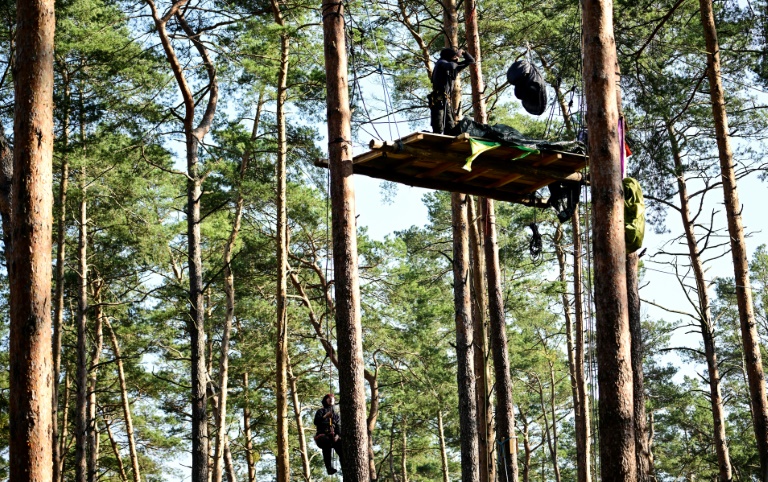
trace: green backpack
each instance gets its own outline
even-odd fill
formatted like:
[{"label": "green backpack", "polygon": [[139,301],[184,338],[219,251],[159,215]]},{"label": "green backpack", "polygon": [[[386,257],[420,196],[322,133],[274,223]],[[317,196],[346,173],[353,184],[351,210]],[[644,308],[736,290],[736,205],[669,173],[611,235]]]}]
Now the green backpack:
[{"label": "green backpack", "polygon": [[639,183],[636,179],[627,177],[623,181],[624,198],[625,238],[626,250],[628,254],[635,252],[642,246],[645,229],[645,204],[641,188]]}]

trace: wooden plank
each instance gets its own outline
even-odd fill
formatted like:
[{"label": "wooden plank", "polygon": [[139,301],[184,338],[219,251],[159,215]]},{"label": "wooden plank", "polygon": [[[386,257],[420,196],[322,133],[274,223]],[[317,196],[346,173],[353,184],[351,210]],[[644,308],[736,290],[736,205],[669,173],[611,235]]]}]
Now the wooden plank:
[{"label": "wooden plank", "polygon": [[421,172],[414,177],[421,178],[430,178],[438,175],[450,169],[451,168],[456,166],[456,162],[449,161],[447,162],[442,162],[437,166],[427,171]]},{"label": "wooden plank", "polygon": [[365,153],[359,155],[353,158],[353,163],[355,164],[368,162],[369,161],[382,156],[382,151],[372,150]]},{"label": "wooden plank", "polygon": [[454,180],[453,182],[462,183],[470,181],[479,177],[492,170],[490,167],[486,167],[480,168],[473,169],[473,171],[466,174]]},{"label": "wooden plank", "polygon": [[490,188],[499,188],[523,177],[523,174],[516,173],[514,174],[508,175],[504,177],[498,181],[488,186]]}]

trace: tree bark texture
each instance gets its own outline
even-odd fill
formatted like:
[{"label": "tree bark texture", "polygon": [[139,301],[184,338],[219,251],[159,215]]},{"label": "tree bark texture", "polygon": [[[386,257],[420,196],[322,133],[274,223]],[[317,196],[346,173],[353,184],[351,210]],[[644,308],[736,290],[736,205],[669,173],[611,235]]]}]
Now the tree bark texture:
[{"label": "tree bark texture", "polygon": [[[202,178],[199,172],[199,150],[200,144],[211,127],[217,106],[218,96],[218,85],[216,69],[199,32],[195,32],[184,19],[182,7],[186,6],[187,0],[178,0],[161,16],[153,0],[145,0],[149,7],[166,56],[180,91],[184,106],[183,127],[185,138],[187,169],[187,228],[189,287],[189,317],[187,324],[191,347],[191,379],[192,459],[191,482],[209,482],[209,441],[208,437],[207,394],[208,371],[205,356],[206,350],[204,318],[203,283],[200,227],[201,215]],[[173,47],[171,38],[166,29],[167,22],[174,17],[200,57],[205,68],[207,76],[208,97],[204,113],[196,127],[195,122],[196,99],[185,76],[184,69]]]},{"label": "tree bark texture", "polygon": [[59,387],[61,372],[61,355],[64,308],[64,285],[65,267],[67,198],[69,182],[69,158],[68,153],[70,121],[70,90],[68,78],[64,75],[64,119],[62,128],[63,144],[61,175],[58,200],[59,214],[57,221],[57,237],[56,241],[57,251],[55,279],[53,334],[52,348],[53,352],[53,382],[52,424],[53,480],[58,482],[62,476],[59,470],[61,457],[59,439],[58,409],[59,401]]},{"label": "tree bark texture", "polygon": [[9,420],[10,430],[9,448],[10,481],[50,482],[52,473],[51,415],[52,397],[51,292],[52,208],[53,92],[53,66],[55,21],[53,0],[17,0],[16,59],[12,67],[15,90],[13,176],[11,194],[11,234],[12,244],[11,261],[8,267],[10,282],[10,308],[9,373],[10,393]]},{"label": "tree bark texture", "polygon": [[713,10],[713,2],[709,0],[700,0],[700,12],[707,52],[707,70],[723,187],[724,202],[727,215],[739,315],[743,348],[747,369],[751,402],[753,410],[753,423],[761,469],[761,480],[768,481],[768,402],[759,341],[754,312],[746,247],[739,199],[728,130],[728,125],[723,88],[721,79],[720,52]]},{"label": "tree bark texture", "polygon": [[[288,431],[288,339],[287,296],[288,238],[286,198],[287,147],[285,106],[287,94],[288,58],[290,46],[288,33],[284,30],[280,33],[280,63],[277,82],[277,109],[276,113],[277,127],[276,196],[277,224],[276,255],[278,264],[277,277],[276,310],[276,399],[277,421],[277,482],[290,482],[290,465]],[[285,22],[277,0],[272,0],[272,9],[276,25],[285,28]]]},{"label": "tree bark texture", "polygon": [[[713,417],[713,442],[718,461],[719,471],[719,478],[721,482],[730,481],[733,473],[726,436],[725,416],[720,382],[719,365],[717,358],[714,329],[707,283],[705,276],[705,272],[694,229],[694,223],[690,211],[690,204],[685,177],[682,155],[677,140],[676,132],[671,124],[667,122],[667,127],[675,168],[675,173],[678,189],[681,220],[684,228],[690,263],[696,283],[696,289],[698,305],[696,309],[698,315],[707,366],[711,409]],[[649,448],[647,457],[651,457]]]},{"label": "tree bark texture", "polygon": [[612,0],[584,0],[583,5],[584,57],[584,83],[588,112],[590,171],[594,219],[593,230],[593,245],[595,272],[595,297],[599,399],[601,476],[605,482],[634,482],[636,478],[634,431],[633,384],[625,272],[626,254],[624,234],[622,175],[619,157],[618,116],[616,74],[616,47],[613,33]]},{"label": "tree bark texture", "polygon": [[490,386],[488,368],[486,362],[487,344],[486,320],[487,298],[484,255],[479,225],[480,221],[480,208],[471,196],[467,196],[468,206],[470,234],[469,238],[472,279],[472,314],[474,349],[474,368],[477,387],[476,394],[478,437],[478,449],[480,476],[480,482],[495,480],[493,458],[494,451],[492,412],[489,408],[489,390]]},{"label": "tree bark texture", "polygon": [[253,451],[251,433],[251,429],[250,410],[248,393],[249,385],[249,377],[247,372],[244,372],[242,377],[243,379],[244,404],[243,413],[243,434],[245,454],[248,478],[248,482],[255,482],[255,465],[253,455]]},{"label": "tree bark texture", "polygon": [[591,482],[591,440],[590,401],[584,368],[585,364],[584,310],[583,303],[582,272],[582,249],[580,216],[577,208],[572,216],[573,263],[574,309],[574,365],[579,404],[575,414],[576,447],[577,455],[577,482]]},{"label": "tree bark texture", "polygon": [[515,432],[515,421],[509,358],[499,259],[495,212],[493,200],[485,199],[483,204],[485,227],[485,257],[488,286],[490,340],[494,366],[496,397],[496,440],[499,445],[500,457],[499,476],[511,482],[518,482],[517,439]]},{"label": "tree bark texture", "polygon": [[290,363],[288,364],[288,379],[290,386],[294,416],[296,423],[298,435],[299,450],[301,454],[302,464],[302,475],[305,482],[311,482],[311,471],[310,462],[306,440],[305,431],[302,418],[302,406],[298,396],[297,381],[298,377],[294,376]]},{"label": "tree bark texture", "polygon": [[104,323],[108,332],[118,371],[118,375],[121,397],[121,404],[123,412],[125,427],[131,462],[133,482],[141,482],[140,468],[137,451],[132,418],[130,407],[130,403],[121,352],[119,347],[119,343],[115,333],[109,321],[108,317],[104,317]]},{"label": "tree bark texture", "polygon": [[638,267],[639,257],[637,252],[627,255],[626,266],[628,308],[629,308],[629,321],[632,347],[631,351],[632,355],[635,439],[637,474],[637,482],[650,482],[652,473],[646,429],[646,419],[643,362],[644,351],[641,328],[641,305],[639,291]]},{"label": "tree bark texture", "polygon": [[91,352],[88,374],[88,397],[87,401],[88,419],[88,435],[87,435],[89,451],[88,452],[88,482],[94,482],[97,478],[99,452],[97,448],[99,445],[99,433],[96,420],[97,404],[97,391],[98,371],[103,345],[103,311],[101,303],[101,298],[102,280],[97,279],[92,282],[92,296],[95,302],[94,311],[93,344]]},{"label": "tree bark texture", "polygon": [[474,346],[471,315],[469,253],[469,225],[467,203],[467,195],[459,193],[451,193],[453,249],[454,306],[455,312],[457,369],[461,448],[462,481],[478,481],[480,476],[476,397],[476,385],[474,367]]},{"label": "tree bark texture", "polygon": [[340,414],[343,425],[342,443],[344,454],[343,472],[345,481],[369,481],[368,441],[364,379],[364,367],[362,345],[362,329],[360,317],[360,296],[358,276],[354,186],[352,176],[351,112],[349,106],[344,18],[344,5],[330,0],[322,0],[325,63],[327,88],[327,107],[332,215],[333,253],[336,303],[335,310],[339,360]]},{"label": "tree bark texture", "polygon": [[[81,190],[78,247],[78,270],[79,280],[78,291],[77,328],[77,386],[75,437],[76,448],[75,457],[76,482],[88,482],[88,465],[87,461],[88,449],[88,436],[89,424],[87,404],[88,400],[87,332],[88,289],[87,225],[87,190],[86,163],[85,158],[80,169],[79,180]],[[81,137],[84,137],[84,130],[81,125]]]},{"label": "tree bark texture", "polygon": [[442,411],[438,409],[438,435],[440,450],[441,460],[442,478],[442,482],[449,482],[449,471],[447,451],[446,442],[444,433],[443,418]]}]

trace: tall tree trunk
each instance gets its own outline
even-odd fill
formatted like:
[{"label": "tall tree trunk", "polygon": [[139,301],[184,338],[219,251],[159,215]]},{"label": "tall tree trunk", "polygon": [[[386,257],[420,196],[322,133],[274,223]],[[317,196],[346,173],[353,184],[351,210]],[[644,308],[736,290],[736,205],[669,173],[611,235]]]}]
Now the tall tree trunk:
[{"label": "tall tree trunk", "polygon": [[280,64],[277,83],[277,110],[276,114],[277,126],[276,197],[277,223],[277,269],[276,318],[276,399],[277,421],[277,482],[290,482],[290,465],[288,431],[288,402],[287,398],[288,388],[287,372],[288,368],[288,338],[287,299],[288,237],[286,195],[287,157],[286,123],[285,106],[287,94],[288,59],[290,46],[288,34],[285,30],[285,22],[277,0],[272,0],[272,9],[275,22],[283,29],[280,34]]},{"label": "tall tree trunk", "polygon": [[243,379],[244,404],[243,413],[243,435],[247,470],[249,482],[255,482],[255,465],[253,457],[253,453],[251,431],[250,408],[248,395],[249,383],[249,377],[247,372],[244,372],[242,377]]},{"label": "tall tree trunk", "polygon": [[62,430],[60,435],[58,452],[60,455],[58,462],[58,472],[59,478],[57,481],[55,478],[53,482],[64,481],[64,464],[66,459],[68,444],[68,427],[69,403],[70,399],[71,377],[68,369],[66,372],[65,379],[62,422]]},{"label": "tall tree trunk", "polygon": [[126,471],[125,473],[125,467],[119,450],[119,446],[117,442],[111,429],[111,425],[109,420],[105,417],[103,417],[104,422],[105,426],[116,461],[118,465],[118,473],[120,477],[121,482],[128,482]]},{"label": "tall tree trunk", "polygon": [[13,74],[15,90],[14,119],[14,142],[11,221],[11,262],[8,267],[10,282],[10,329],[9,352],[10,365],[9,450],[10,481],[50,482],[52,473],[51,419],[52,395],[51,308],[52,189],[53,105],[54,5],[53,0],[17,0],[16,57]]},{"label": "tall tree trunk", "polygon": [[227,482],[237,482],[236,470],[234,464],[232,454],[230,448],[230,441],[227,435],[224,442],[224,459],[225,471],[227,478]]},{"label": "tall tree trunk", "polygon": [[99,433],[96,420],[97,403],[97,399],[96,395],[97,391],[98,371],[103,343],[103,331],[102,326],[103,312],[103,308],[101,304],[101,291],[103,284],[102,280],[97,278],[92,283],[92,297],[95,301],[94,312],[93,344],[90,359],[90,364],[88,372],[88,399],[87,403],[88,417],[88,445],[89,449],[88,454],[88,482],[95,482],[97,478],[99,452],[98,448],[99,444]]},{"label": "tall tree trunk", "polygon": [[647,482],[651,480],[652,469],[650,462],[646,430],[645,394],[644,389],[643,357],[644,351],[641,329],[641,308],[639,292],[638,265],[639,258],[637,253],[627,254],[626,265],[627,287],[630,333],[631,333],[634,407],[634,420],[636,455],[637,473],[637,482]]},{"label": "tall tree trunk", "polygon": [[515,432],[515,420],[508,348],[499,259],[495,211],[492,199],[486,199],[483,205],[485,222],[485,258],[487,266],[486,273],[488,277],[490,336],[494,367],[496,394],[496,438],[504,464],[499,469],[501,477],[505,477],[511,482],[518,482],[517,439]]},{"label": "tall tree trunk", "polygon": [[408,482],[407,459],[407,417],[403,416],[401,422],[401,445],[402,449],[401,456],[401,482]]},{"label": "tall tree trunk", "polygon": [[[191,482],[207,482],[209,478],[209,452],[207,402],[207,389],[208,373],[205,354],[206,345],[205,338],[201,243],[200,225],[201,221],[200,205],[202,193],[202,179],[199,169],[199,147],[212,125],[218,102],[218,85],[216,69],[199,32],[195,32],[184,18],[182,9],[189,0],[177,0],[161,17],[153,0],[144,0],[149,6],[163,48],[181,94],[185,110],[183,118],[187,166],[187,232],[189,284],[189,317],[187,324],[191,345],[191,379],[192,459]],[[199,122],[195,127],[195,113],[197,101],[185,76],[184,69],[173,47],[171,39],[166,29],[167,22],[175,17],[178,24],[201,58],[207,74],[207,101],[205,111]]]},{"label": "tall tree trunk", "polygon": [[[88,400],[87,332],[88,288],[87,226],[87,192],[86,161],[84,157],[80,168],[79,181],[81,193],[78,247],[78,272],[79,276],[77,322],[77,375],[76,424],[75,431],[76,447],[75,458],[76,482],[88,482],[88,436],[89,424],[87,404]],[[81,115],[81,141],[85,152],[84,128]]]},{"label": "tall tree trunk", "polygon": [[58,409],[59,399],[58,393],[61,373],[61,353],[64,310],[64,284],[65,266],[67,197],[69,181],[69,157],[70,101],[70,85],[68,76],[65,70],[64,76],[64,96],[63,107],[65,111],[62,129],[62,138],[63,149],[58,201],[59,213],[57,221],[57,256],[55,278],[53,333],[53,382],[52,424],[53,478],[54,482],[58,482],[62,476],[59,470],[61,457],[59,439]]},{"label": "tall tree trunk", "polygon": [[[711,306],[705,272],[694,230],[694,222],[691,217],[690,210],[690,200],[688,194],[682,157],[674,128],[671,124],[667,122],[667,130],[670,140],[673,157],[680,204],[680,214],[685,233],[690,263],[696,283],[696,290],[698,301],[697,309],[707,365],[711,409],[713,417],[713,440],[718,461],[719,471],[719,478],[720,482],[731,481],[733,472],[731,464],[726,436],[724,407],[720,383],[719,365],[716,352],[713,322],[711,312]],[[645,443],[647,456],[650,459],[650,451]]]},{"label": "tall tree trunk", "polygon": [[599,399],[601,476],[605,482],[635,482],[636,476],[633,400],[633,383],[625,272],[626,254],[624,238],[622,174],[619,158],[618,115],[616,77],[616,48],[613,33],[612,0],[583,0],[584,59],[584,85],[588,109],[590,169],[594,219],[593,233],[595,268],[595,292],[601,295],[595,298],[596,318]]},{"label": "tall tree trunk", "polygon": [[552,365],[550,362],[551,390],[550,408],[552,413],[552,426],[551,430],[547,416],[547,409],[544,398],[544,389],[540,379],[536,376],[536,381],[538,385],[538,392],[540,399],[544,424],[546,439],[550,454],[550,459],[552,463],[556,482],[560,482],[561,480],[557,450],[557,446],[556,427],[557,423],[554,412],[554,374]]},{"label": "tall tree trunk", "polygon": [[344,434],[342,441],[344,456],[343,472],[345,481],[369,481],[368,441],[364,379],[364,370],[360,313],[360,295],[358,277],[354,187],[352,176],[351,116],[348,93],[346,47],[344,24],[344,5],[330,0],[322,0],[325,67],[327,78],[327,106],[332,217],[333,253],[336,299],[336,324],[339,358],[340,414],[344,424]]},{"label": "tall tree trunk", "polygon": [[444,432],[443,419],[442,410],[438,410],[438,435],[440,450],[441,460],[442,482],[449,482],[449,470],[447,452],[445,437]]},{"label": "tall tree trunk", "polygon": [[457,376],[459,406],[461,449],[462,481],[478,481],[480,476],[476,397],[476,386],[474,368],[474,345],[472,337],[471,309],[469,275],[469,258],[467,196],[459,193],[451,193],[453,250],[454,300],[456,335]]},{"label": "tall tree trunk", "polygon": [[738,309],[740,321],[743,349],[746,361],[751,402],[753,409],[753,423],[761,469],[761,480],[768,481],[768,402],[759,341],[754,313],[749,270],[741,213],[741,205],[739,199],[728,130],[728,122],[721,78],[720,51],[711,0],[700,0],[700,14],[706,43],[709,85],[723,186],[723,192],[729,231]]},{"label": "tall tree trunk", "polygon": [[[241,159],[239,174],[236,184],[237,195],[235,203],[235,210],[232,227],[223,254],[223,263],[224,287],[226,302],[226,307],[220,351],[219,366],[219,413],[223,415],[216,420],[216,434],[212,475],[212,481],[221,482],[225,442],[227,438],[227,426],[226,422],[228,391],[229,346],[235,310],[235,297],[234,276],[231,265],[232,253],[240,231],[244,201],[242,189],[242,182],[249,165],[251,156],[250,150],[246,150]],[[263,90],[259,95],[251,136],[251,141],[256,140],[263,103]],[[233,482],[228,475],[229,482]]]},{"label": "tall tree trunk", "polygon": [[[566,341],[569,372],[574,412],[574,419],[580,416],[581,412],[577,377],[576,372],[580,369],[576,366],[575,357],[575,339],[571,308],[571,303],[567,293],[566,258],[565,247],[562,242],[564,234],[562,224],[557,225],[554,241],[559,270],[559,278],[562,290],[561,297],[566,328]],[[581,460],[577,443],[577,466],[581,466]],[[580,438],[580,434],[576,433],[576,438]],[[578,426],[576,432],[583,427]],[[578,472],[581,467],[577,467]]]},{"label": "tall tree trunk", "polygon": [[296,423],[298,435],[299,449],[301,454],[303,475],[303,479],[307,482],[311,482],[311,470],[310,463],[302,417],[302,406],[298,396],[297,383],[297,377],[293,374],[290,360],[287,368],[288,372],[288,379],[290,386],[294,416]]},{"label": "tall tree trunk", "polygon": [[574,323],[574,362],[577,392],[580,403],[575,415],[577,462],[577,482],[591,482],[591,439],[590,402],[584,369],[585,361],[584,317],[582,279],[582,250],[579,213],[578,209],[573,212],[572,220],[573,260],[574,312],[575,316]]},{"label": "tall tree trunk", "polygon": [[529,431],[529,425],[522,411],[520,417],[522,422],[523,428],[522,434],[523,436],[523,442],[524,454],[523,465],[522,482],[529,482],[530,478],[530,468],[532,453],[532,449],[530,444]]},{"label": "tall tree trunk", "polygon": [[118,379],[120,387],[122,409],[124,418],[127,442],[128,442],[132,470],[133,482],[141,482],[140,468],[138,458],[131,412],[124,367],[117,337],[109,321],[108,317],[104,317],[104,323],[109,335],[110,340],[118,371]]},{"label": "tall tree trunk", "polygon": [[481,482],[494,480],[493,473],[493,440],[491,440],[493,431],[492,414],[488,407],[489,396],[488,391],[490,384],[488,378],[488,372],[486,362],[487,345],[486,324],[487,293],[485,286],[485,270],[484,255],[479,228],[480,220],[480,210],[472,196],[467,196],[470,233],[469,237],[472,278],[472,310],[474,349],[474,367],[477,386],[476,394],[479,466]]}]

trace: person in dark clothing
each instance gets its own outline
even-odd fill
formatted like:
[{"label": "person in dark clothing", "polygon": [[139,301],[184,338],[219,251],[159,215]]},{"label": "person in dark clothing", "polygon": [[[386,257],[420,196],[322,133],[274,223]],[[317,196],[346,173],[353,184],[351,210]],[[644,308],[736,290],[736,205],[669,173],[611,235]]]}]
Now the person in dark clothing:
[{"label": "person in dark clothing", "polygon": [[326,468],[329,475],[335,474],[337,471],[332,464],[332,450],[335,450],[339,458],[340,463],[343,463],[343,459],[341,443],[341,432],[340,417],[333,409],[335,400],[333,394],[328,394],[323,397],[322,402],[323,407],[317,410],[314,419],[314,423],[317,429],[314,439],[318,447],[322,449],[323,457]]},{"label": "person in dark clothing", "polygon": [[[459,72],[468,66],[475,63],[475,59],[468,53],[461,50],[457,51],[451,48],[443,48],[440,53],[440,58],[435,65],[432,75],[433,92],[427,96],[431,113],[431,125],[434,133],[442,134],[451,131],[455,125],[451,98],[454,82]],[[463,60],[459,61],[460,56]]]}]

